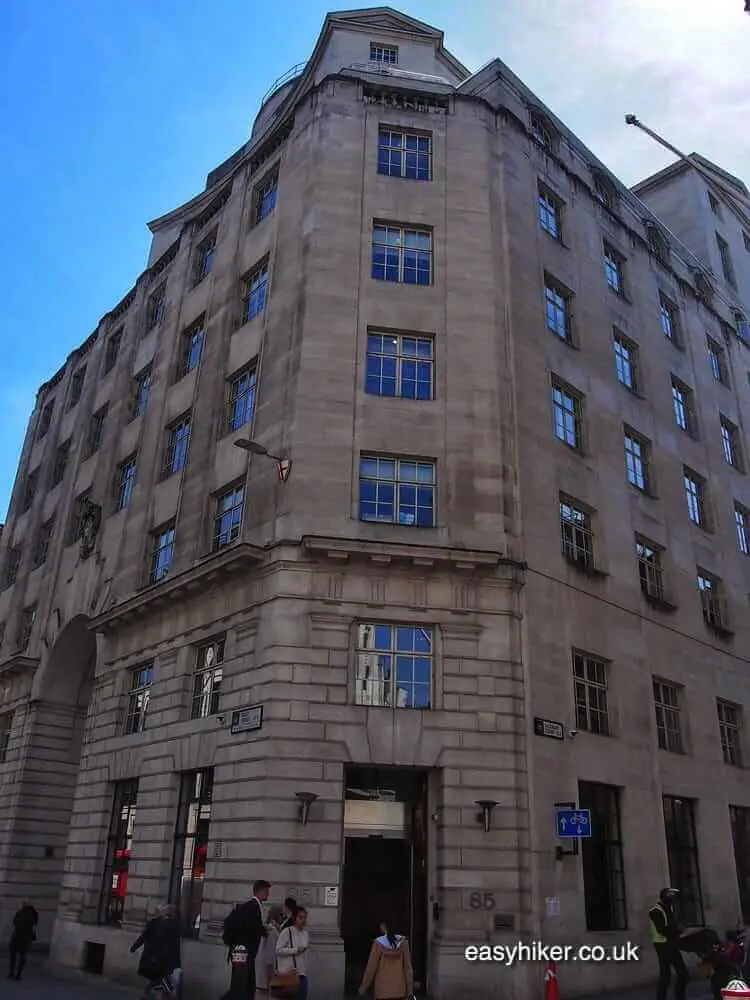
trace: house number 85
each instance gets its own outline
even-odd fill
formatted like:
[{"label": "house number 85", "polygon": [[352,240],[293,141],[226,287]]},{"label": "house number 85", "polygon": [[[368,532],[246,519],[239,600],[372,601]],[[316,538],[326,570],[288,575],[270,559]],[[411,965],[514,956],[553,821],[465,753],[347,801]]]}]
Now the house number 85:
[{"label": "house number 85", "polygon": [[469,904],[471,909],[478,910],[484,910],[489,911],[495,909],[495,903],[494,896],[490,893],[486,893],[473,892],[469,898]]}]

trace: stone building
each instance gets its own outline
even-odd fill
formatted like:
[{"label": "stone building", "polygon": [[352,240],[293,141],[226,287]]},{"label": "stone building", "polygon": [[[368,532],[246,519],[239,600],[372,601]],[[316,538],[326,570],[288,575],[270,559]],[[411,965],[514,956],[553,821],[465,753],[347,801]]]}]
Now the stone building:
[{"label": "stone building", "polygon": [[[168,897],[181,908],[187,983],[199,995],[221,991],[226,975],[221,922],[255,877],[270,879],[275,900],[290,893],[310,908],[312,997],[336,997],[357,984],[370,935],[381,916],[411,937],[417,979],[435,998],[536,997],[543,967],[466,962],[466,946],[528,939],[597,945],[647,941],[646,909],[663,883],[682,887],[685,918],[729,926],[750,908],[750,791],[743,767],[743,705],[747,700],[750,490],[745,473],[750,364],[725,286],[498,60],[473,75],[444,48],[442,32],[384,7],[329,15],[309,61],[273,87],[244,146],[209,175],[204,193],[155,221],[148,270],[37,396],[2,541],[0,694],[0,932],[23,897],[33,899],[56,960],[121,977],[132,974],[131,940],[146,915]],[[642,963],[562,965],[559,979],[568,996],[651,977],[649,954]],[[591,810],[591,838],[557,839],[556,812],[568,805]]]}]

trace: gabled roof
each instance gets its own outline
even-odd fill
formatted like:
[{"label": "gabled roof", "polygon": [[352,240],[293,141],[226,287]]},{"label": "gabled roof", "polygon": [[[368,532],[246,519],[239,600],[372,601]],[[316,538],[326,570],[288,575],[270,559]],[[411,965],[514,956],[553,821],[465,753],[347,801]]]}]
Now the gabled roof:
[{"label": "gabled roof", "polygon": [[[332,12],[327,15],[311,56],[267,129],[236,152],[230,159],[237,158],[237,166],[244,162],[247,155],[261,144],[288,114],[313,83],[316,71],[332,33],[335,28],[368,32],[386,32],[390,35],[428,40],[435,44],[439,58],[459,77],[469,78],[469,70],[443,47],[444,32],[389,7],[371,8]],[[216,195],[218,186],[208,188],[189,201],[148,223],[149,230],[155,232],[198,211]],[[222,180],[228,180],[230,174],[222,175]]]},{"label": "gabled roof", "polygon": [[327,15],[311,61],[311,63],[322,50],[321,42],[327,41],[331,28],[336,27],[366,31],[376,30],[399,36],[427,39],[437,43],[438,54],[454,71],[457,75],[464,78],[469,76],[469,70],[444,47],[444,31],[388,7],[371,8],[332,12]]},{"label": "gabled roof", "polygon": [[326,18],[332,21],[344,23],[349,27],[355,27],[360,26],[365,29],[377,28],[391,32],[403,32],[411,34],[420,34],[426,37],[435,38],[442,40],[443,34],[440,30],[389,7],[374,7],[372,8],[358,9],[330,12]]}]

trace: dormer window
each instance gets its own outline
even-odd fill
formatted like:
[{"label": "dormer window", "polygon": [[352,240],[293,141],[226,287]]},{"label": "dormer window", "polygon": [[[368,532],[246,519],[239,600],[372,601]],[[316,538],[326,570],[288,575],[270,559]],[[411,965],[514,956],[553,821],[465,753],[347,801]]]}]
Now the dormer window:
[{"label": "dormer window", "polygon": [[552,129],[544,116],[537,112],[531,112],[530,117],[530,131],[533,138],[536,142],[546,150],[552,152],[554,148],[555,135]]},{"label": "dormer window", "polygon": [[395,46],[371,42],[370,45],[370,52],[369,57],[370,61],[385,65],[396,65],[398,62],[398,48]]},{"label": "dormer window", "polygon": [[603,174],[596,172],[593,174],[594,188],[594,197],[598,202],[610,211],[614,211],[617,201],[616,189],[610,180]]},{"label": "dormer window", "polygon": [[714,293],[710,282],[706,276],[702,271],[696,271],[694,274],[695,289],[699,299],[707,305],[711,305]]},{"label": "dormer window", "polygon": [[651,252],[658,261],[663,264],[667,264],[669,257],[669,243],[660,228],[654,222],[648,221],[645,224],[648,243]]}]

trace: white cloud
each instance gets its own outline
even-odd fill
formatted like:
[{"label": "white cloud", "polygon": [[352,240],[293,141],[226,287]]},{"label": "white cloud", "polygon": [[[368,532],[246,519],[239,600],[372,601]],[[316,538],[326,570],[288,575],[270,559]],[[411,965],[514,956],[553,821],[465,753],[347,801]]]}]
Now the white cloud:
[{"label": "white cloud", "polygon": [[750,88],[747,84],[747,65],[750,42],[750,16],[743,11],[743,0],[719,0],[708,6],[704,0],[502,0],[472,0],[470,17],[457,20],[441,4],[441,11],[452,23],[441,25],[434,7],[431,20],[446,30],[446,44],[473,69],[496,56],[503,60],[624,182],[631,185],[675,158],[641,133],[624,125],[624,114],[632,113],[684,152],[697,151],[739,176],[747,175],[750,158]]}]

